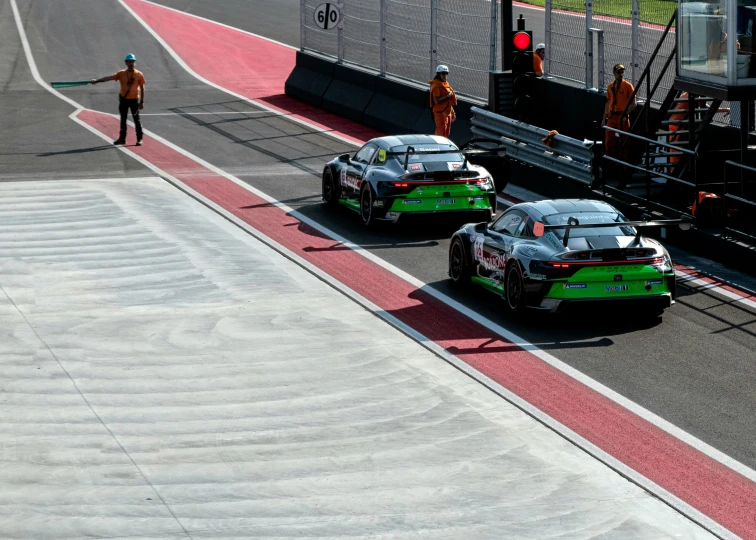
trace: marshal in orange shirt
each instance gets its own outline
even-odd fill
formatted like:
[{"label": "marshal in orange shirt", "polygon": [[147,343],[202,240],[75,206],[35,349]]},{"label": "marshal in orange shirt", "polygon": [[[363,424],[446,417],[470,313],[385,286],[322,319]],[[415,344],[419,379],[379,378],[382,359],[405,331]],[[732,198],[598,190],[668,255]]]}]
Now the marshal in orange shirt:
[{"label": "marshal in orange shirt", "polygon": [[120,82],[120,90],[119,95],[127,99],[139,99],[139,87],[145,85],[145,79],[143,73],[138,70],[129,71],[128,69],[124,69],[117,72],[113,75],[113,80]]}]

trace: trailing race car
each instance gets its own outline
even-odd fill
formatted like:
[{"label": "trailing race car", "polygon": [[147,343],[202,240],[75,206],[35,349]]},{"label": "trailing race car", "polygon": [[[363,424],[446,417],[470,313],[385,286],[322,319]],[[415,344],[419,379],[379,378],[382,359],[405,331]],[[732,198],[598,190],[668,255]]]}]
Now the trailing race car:
[{"label": "trailing race car", "polygon": [[364,224],[368,226],[379,220],[397,222],[411,215],[425,215],[442,213],[467,214],[478,220],[490,221],[496,211],[496,193],[493,179],[486,169],[468,162],[469,155],[491,154],[497,150],[473,149],[462,151],[447,138],[431,135],[404,135],[380,137],[370,140],[353,156],[344,154],[326,164],[322,178],[322,198],[327,206],[343,205],[359,213]]},{"label": "trailing race car", "polygon": [[473,282],[502,296],[509,311],[516,312],[531,308],[556,312],[571,304],[592,301],[622,301],[641,305],[649,315],[658,316],[675,301],[675,275],[669,253],[659,242],[641,235],[640,227],[677,225],[686,230],[691,224],[681,220],[629,222],[619,211],[604,202],[588,200],[552,200],[517,204],[511,207],[492,224],[482,223],[465,225],[453,235],[449,253],[449,275],[455,283]]}]

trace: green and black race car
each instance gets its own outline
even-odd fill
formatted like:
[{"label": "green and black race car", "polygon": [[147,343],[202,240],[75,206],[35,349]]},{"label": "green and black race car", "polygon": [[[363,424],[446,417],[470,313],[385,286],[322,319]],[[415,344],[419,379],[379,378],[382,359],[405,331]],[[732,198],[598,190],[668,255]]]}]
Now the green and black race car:
[{"label": "green and black race car", "polygon": [[411,216],[424,216],[434,214],[459,214],[461,219],[491,220],[496,210],[496,194],[493,178],[484,167],[472,164],[468,159],[469,154],[483,154],[496,151],[480,149],[461,150],[447,138],[431,135],[404,135],[375,138],[369,141],[353,155],[344,154],[326,164],[322,178],[322,198],[327,206],[343,205],[359,213],[365,226],[369,226],[378,221],[397,222]]},{"label": "green and black race car", "polygon": [[509,311],[518,312],[530,308],[556,312],[571,304],[601,301],[612,301],[638,305],[648,315],[656,317],[675,302],[675,276],[670,255],[658,241],[640,235],[641,227],[678,225],[684,229],[691,225],[681,220],[631,222],[607,203],[589,200],[548,200],[517,204],[511,207],[492,224],[482,223],[465,225],[453,235],[449,252],[449,275],[455,283],[473,282],[502,296]]}]

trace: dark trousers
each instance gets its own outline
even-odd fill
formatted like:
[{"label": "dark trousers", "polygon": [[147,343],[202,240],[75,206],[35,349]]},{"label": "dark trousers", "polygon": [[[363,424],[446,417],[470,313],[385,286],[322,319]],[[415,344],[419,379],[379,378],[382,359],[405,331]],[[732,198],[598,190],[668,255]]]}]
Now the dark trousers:
[{"label": "dark trousers", "polygon": [[139,99],[126,99],[119,96],[120,129],[119,139],[125,140],[127,131],[127,118],[129,110],[131,111],[136,131],[137,140],[141,140],[143,136],[142,128],[139,113]]}]

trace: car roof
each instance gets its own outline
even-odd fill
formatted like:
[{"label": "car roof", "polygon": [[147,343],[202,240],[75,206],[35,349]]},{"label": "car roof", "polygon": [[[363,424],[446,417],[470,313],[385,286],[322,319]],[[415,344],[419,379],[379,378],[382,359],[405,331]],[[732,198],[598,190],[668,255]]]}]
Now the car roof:
[{"label": "car roof", "polygon": [[606,212],[619,213],[616,209],[610,205],[601,201],[585,199],[558,199],[556,200],[544,200],[525,203],[524,206],[544,217],[556,214],[591,212]]},{"label": "car roof", "polygon": [[369,142],[377,143],[382,148],[386,149],[397,146],[429,144],[434,145],[442,144],[456,146],[450,140],[444,137],[433,135],[413,134],[408,135],[394,135],[381,137],[373,139]]}]

